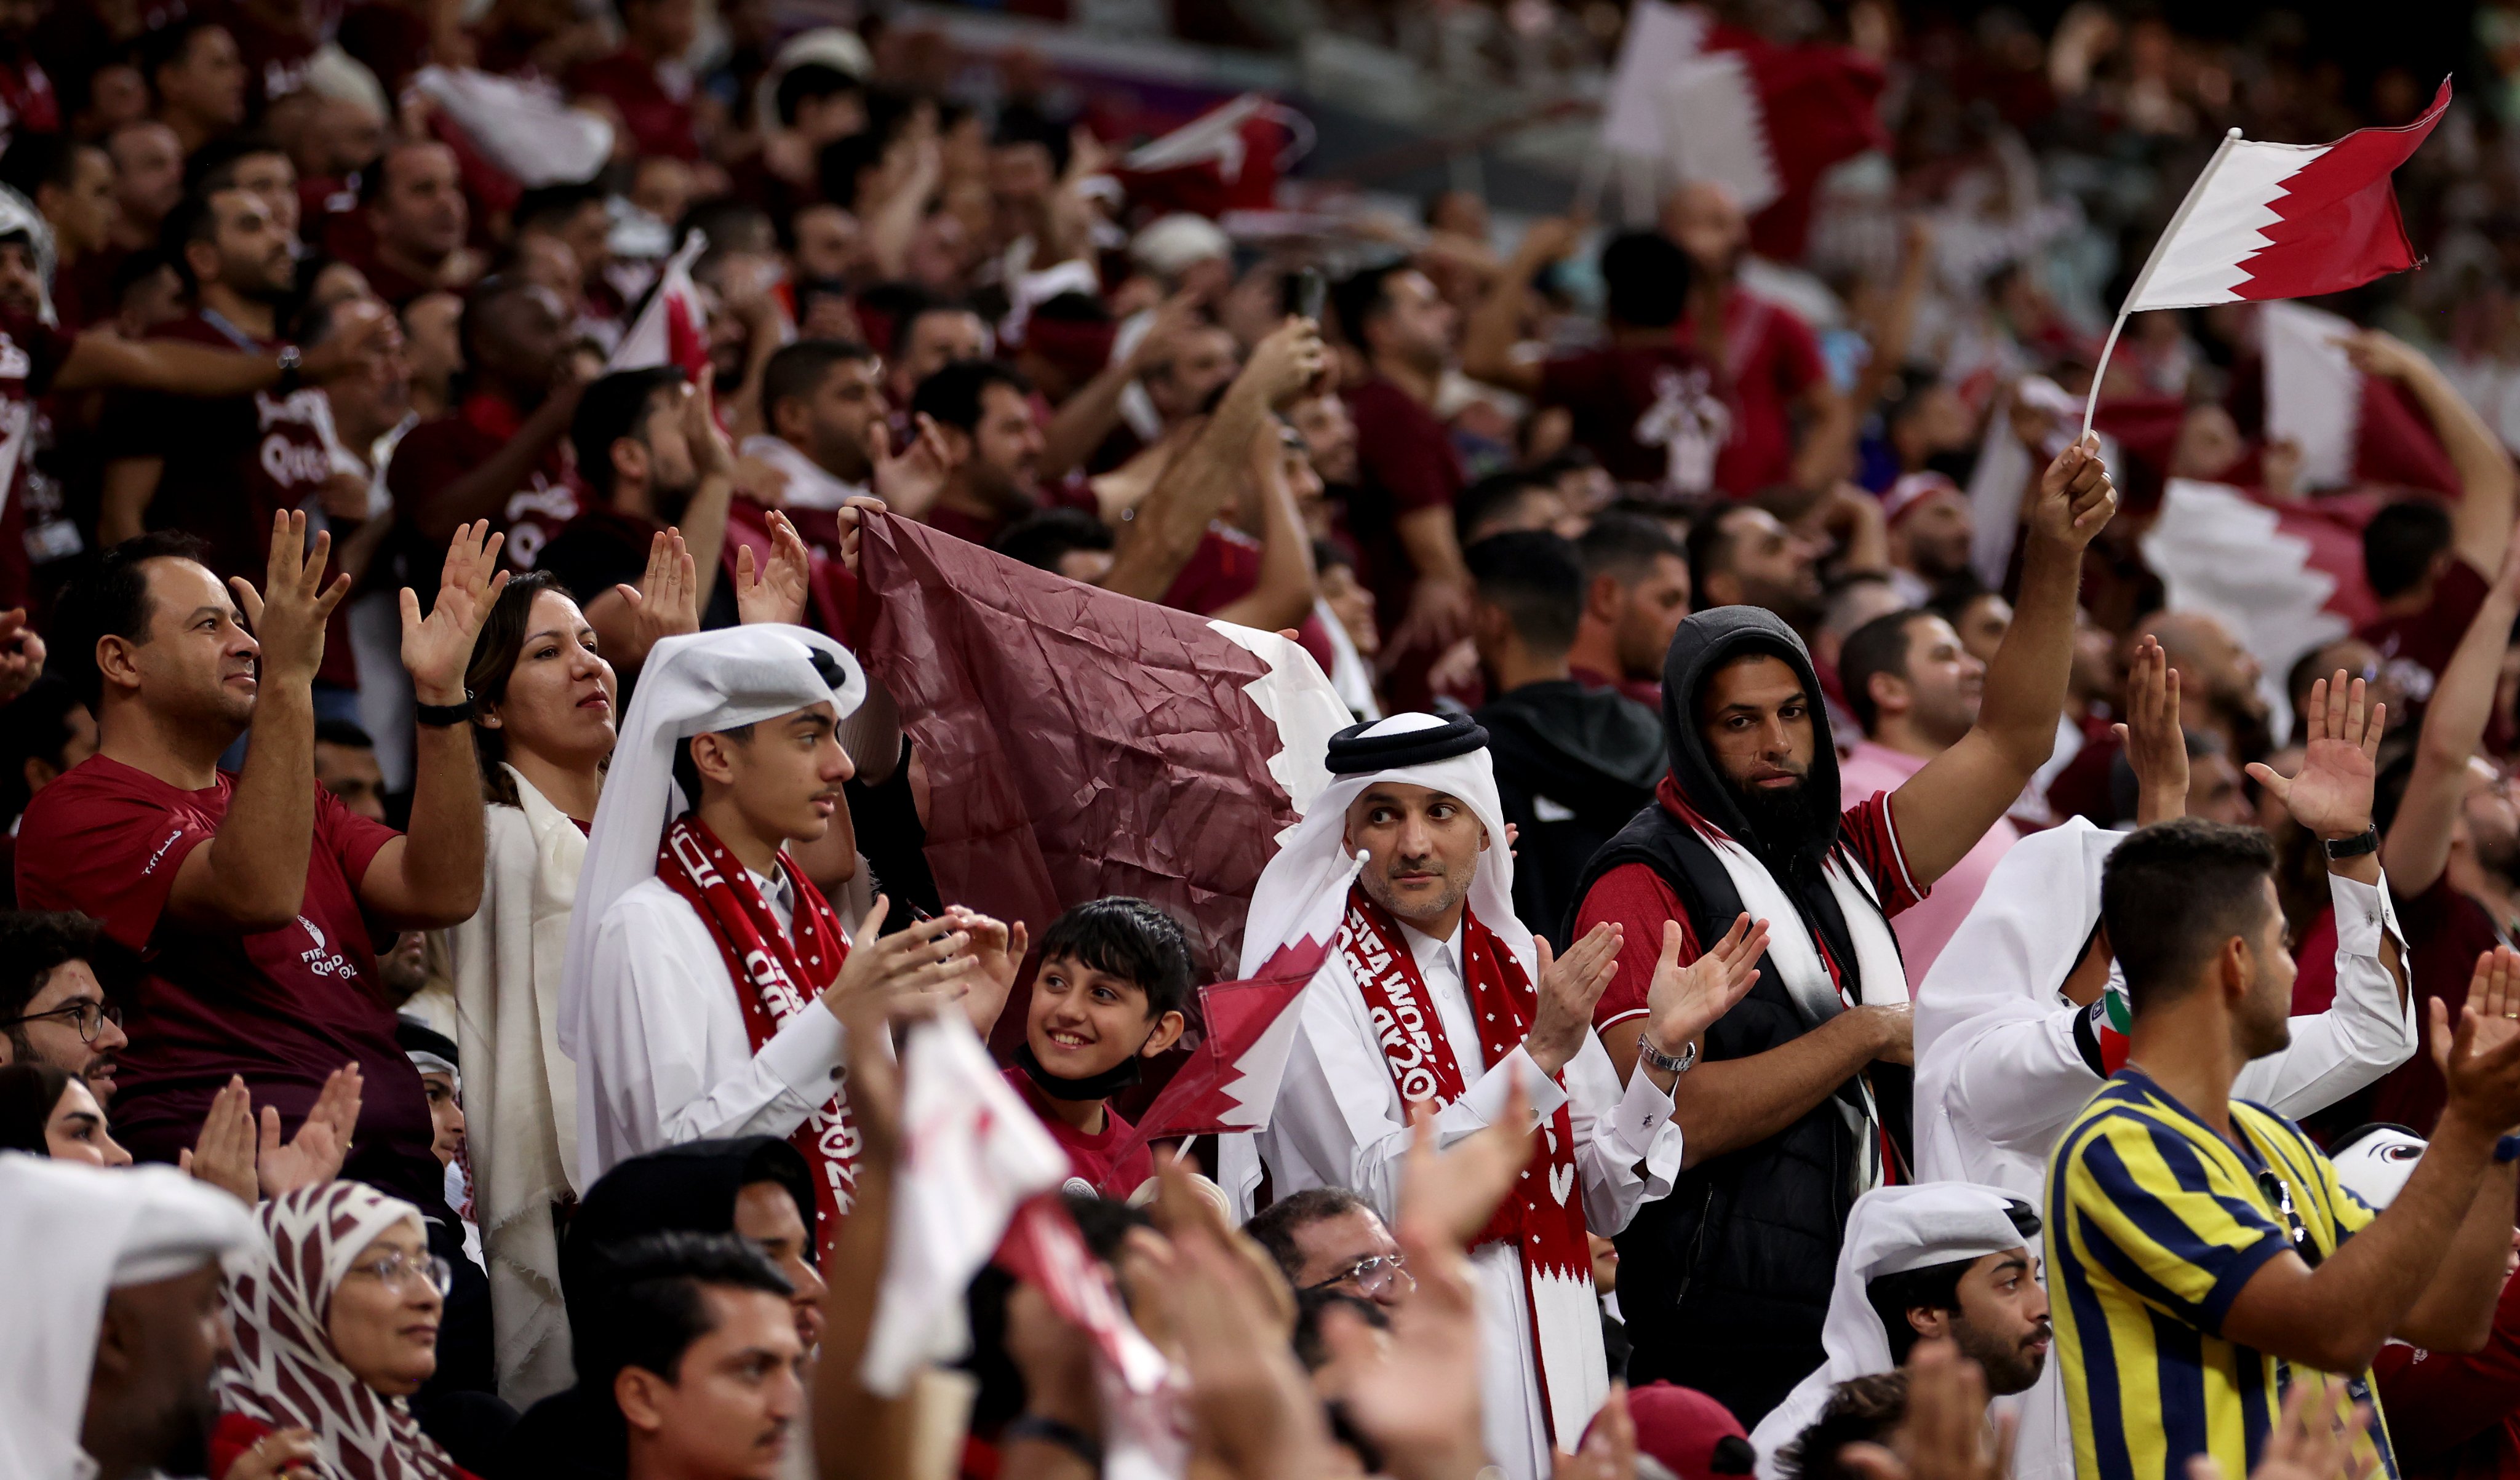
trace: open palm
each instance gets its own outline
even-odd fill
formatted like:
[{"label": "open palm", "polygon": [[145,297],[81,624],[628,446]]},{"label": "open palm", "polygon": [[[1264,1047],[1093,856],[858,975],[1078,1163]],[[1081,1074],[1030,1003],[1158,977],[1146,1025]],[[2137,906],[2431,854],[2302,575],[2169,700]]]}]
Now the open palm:
[{"label": "open palm", "polygon": [[1757,964],[1765,954],[1769,937],[1768,923],[1741,914],[1724,937],[1685,967],[1677,960],[1684,936],[1677,921],[1666,921],[1661,956],[1648,990],[1648,1022],[1664,1052],[1677,1053],[1681,1046],[1694,1041],[1746,994],[1759,975]]},{"label": "open palm", "polygon": [[2290,781],[2262,763],[2251,763],[2248,774],[2274,794],[2298,824],[2318,836],[2332,841],[2359,835],[2370,828],[2376,754],[2386,722],[2386,705],[2374,704],[2365,712],[2365,683],[2357,677],[2349,683],[2341,668],[2331,678],[2317,681],[2305,709],[2310,733],[2301,769]]},{"label": "open palm", "polygon": [[504,533],[492,533],[486,519],[460,528],[450,542],[442,569],[441,584],[427,617],[421,615],[417,594],[408,586],[401,591],[402,659],[424,703],[450,703],[462,700],[466,669],[481,626],[508,582],[509,572],[497,568]]}]

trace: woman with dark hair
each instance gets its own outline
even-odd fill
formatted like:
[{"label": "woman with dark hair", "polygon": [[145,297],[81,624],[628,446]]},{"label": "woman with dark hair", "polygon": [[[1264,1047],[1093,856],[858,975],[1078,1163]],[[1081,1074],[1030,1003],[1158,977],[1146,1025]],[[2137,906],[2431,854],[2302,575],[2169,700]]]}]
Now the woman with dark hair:
[{"label": "woman with dark hair", "polygon": [[[791,1283],[799,1338],[810,1353],[822,1339],[824,1282],[815,1266],[817,1204],[805,1158],[784,1140],[763,1136],[689,1143],[622,1161],[593,1186],[571,1218],[560,1262],[570,1332],[580,1357],[575,1385],[533,1406],[511,1432],[488,1480],[621,1480],[627,1468],[626,1436],[612,1393],[622,1342],[606,1327],[614,1278],[613,1254],[647,1235],[666,1232],[735,1233],[759,1245]],[[786,1473],[813,1473],[810,1462],[800,1460],[807,1435],[801,1428],[791,1436]]]},{"label": "woman with dark hair", "polygon": [[103,1167],[129,1166],[134,1158],[112,1139],[104,1111],[81,1079],[48,1063],[30,1061],[0,1066],[0,1151],[14,1150]]},{"label": "woman with dark hair", "polygon": [[556,1212],[571,1200],[576,1094],[573,1067],[556,1047],[557,991],[586,836],[615,736],[617,683],[581,609],[553,576],[535,571],[512,580],[483,625],[465,676],[488,811],[485,891],[473,919],[443,933],[447,959],[453,963],[459,1049],[468,1069],[464,1095],[478,1225],[491,1286],[497,1374],[501,1395],[520,1409],[570,1381],[570,1349],[561,1305]]}]

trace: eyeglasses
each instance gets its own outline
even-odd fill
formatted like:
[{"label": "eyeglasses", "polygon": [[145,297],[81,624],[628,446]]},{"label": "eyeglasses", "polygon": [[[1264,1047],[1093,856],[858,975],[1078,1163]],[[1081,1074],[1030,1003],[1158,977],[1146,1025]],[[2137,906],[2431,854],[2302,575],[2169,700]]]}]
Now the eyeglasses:
[{"label": "eyeglasses", "polygon": [[123,1012],[119,1006],[80,997],[54,1009],[0,1021],[0,1026],[15,1026],[56,1017],[68,1018],[78,1032],[83,1042],[93,1044],[101,1032],[104,1023],[110,1021],[118,1027],[123,1023]]},{"label": "eyeglasses", "polygon": [[1405,1269],[1405,1254],[1368,1256],[1330,1278],[1304,1288],[1314,1291],[1325,1290],[1343,1283],[1353,1282],[1361,1293],[1369,1298],[1377,1298],[1396,1289],[1403,1297],[1415,1291],[1417,1281]]},{"label": "eyeglasses", "polygon": [[425,1256],[416,1260],[396,1249],[375,1261],[353,1267],[348,1273],[375,1278],[390,1288],[411,1289],[410,1280],[417,1278],[441,1297],[450,1293],[452,1281],[452,1266],[444,1257]]}]

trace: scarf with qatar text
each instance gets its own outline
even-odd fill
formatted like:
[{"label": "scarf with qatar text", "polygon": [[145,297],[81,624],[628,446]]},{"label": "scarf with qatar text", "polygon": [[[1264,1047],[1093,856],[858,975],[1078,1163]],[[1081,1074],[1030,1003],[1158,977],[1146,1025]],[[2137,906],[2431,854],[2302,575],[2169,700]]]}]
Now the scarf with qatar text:
[{"label": "scarf with qatar text", "polygon": [[[1472,1243],[1510,1243],[1520,1256],[1547,1413],[1561,1449],[1580,1436],[1548,1400],[1552,1383],[1583,1391],[1585,1366],[1598,1364],[1598,1323],[1587,1226],[1580,1197],[1570,1109],[1562,1103],[1539,1124],[1541,1135],[1526,1172]],[[1422,1105],[1432,1110],[1451,1103],[1466,1093],[1467,1081],[1440,1021],[1422,973],[1391,915],[1354,887],[1338,948],[1365,1004],[1407,1118]],[[1503,942],[1467,911],[1463,914],[1462,974],[1485,1063],[1493,1067],[1524,1043],[1537,1003],[1533,985]],[[1580,1338],[1589,1321],[1594,1339],[1590,1364],[1585,1363]]]},{"label": "scarf with qatar text", "polygon": [[[791,930],[784,931],[744,867],[697,816],[684,816],[668,829],[658,854],[658,876],[694,908],[721,950],[754,1054],[758,1054],[790,1017],[819,1008],[817,996],[835,979],[851,945],[825,897],[783,851],[780,862],[796,894]],[[813,1111],[788,1140],[807,1161],[817,1195],[820,1251],[827,1261],[840,1223],[851,1208],[862,1138],[850,1115],[845,1076],[830,1101]]]}]

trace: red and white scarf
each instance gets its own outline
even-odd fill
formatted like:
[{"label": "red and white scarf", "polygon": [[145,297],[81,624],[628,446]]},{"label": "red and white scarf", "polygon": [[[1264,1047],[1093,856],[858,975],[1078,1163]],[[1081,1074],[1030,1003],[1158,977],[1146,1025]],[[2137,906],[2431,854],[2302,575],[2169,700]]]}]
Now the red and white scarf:
[{"label": "red and white scarf", "polygon": [[[1600,1366],[1598,1323],[1569,1107],[1563,1103],[1544,1121],[1530,1166],[1472,1244],[1509,1243],[1519,1251],[1544,1401],[1555,1444],[1564,1449],[1579,1437],[1599,1395],[1584,1372]],[[1367,1009],[1395,1088],[1409,1112],[1421,1104],[1439,1108],[1461,1099],[1468,1086],[1417,963],[1394,919],[1359,888],[1352,888],[1338,949]],[[1485,1063],[1493,1066],[1524,1043],[1536,1006],[1534,986],[1505,944],[1465,909],[1462,973]]]},{"label": "red and white scarf", "polygon": [[[796,894],[790,929],[784,931],[744,867],[697,816],[684,816],[668,828],[658,853],[657,876],[694,907],[721,950],[753,1051],[757,1054],[789,1018],[817,1008],[817,996],[836,977],[851,945],[824,896],[782,850],[780,862]],[[789,1139],[811,1168],[817,1197],[821,1253],[828,1259],[840,1223],[853,1204],[861,1134],[851,1118],[844,1076],[831,1100],[811,1113]]]}]

